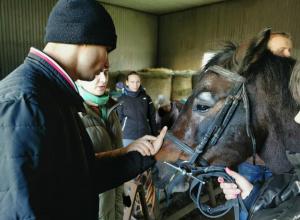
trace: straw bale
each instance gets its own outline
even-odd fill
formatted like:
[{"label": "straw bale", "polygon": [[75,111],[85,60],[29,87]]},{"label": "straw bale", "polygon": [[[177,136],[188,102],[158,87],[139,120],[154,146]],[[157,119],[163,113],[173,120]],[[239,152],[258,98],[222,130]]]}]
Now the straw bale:
[{"label": "straw bale", "polygon": [[174,102],[174,100],[187,99],[190,94],[192,90],[192,76],[196,74],[196,72],[194,71],[186,70],[184,71],[174,71],[174,75],[172,79],[172,85],[171,98]]},{"label": "straw bale", "polygon": [[147,93],[151,98],[153,102],[157,99],[159,94],[164,94],[169,100],[171,96],[172,74],[173,76],[173,74],[172,70],[161,68],[152,69],[148,68],[150,69],[145,69],[139,72],[137,73],[139,73],[141,77],[142,85],[146,90]]}]

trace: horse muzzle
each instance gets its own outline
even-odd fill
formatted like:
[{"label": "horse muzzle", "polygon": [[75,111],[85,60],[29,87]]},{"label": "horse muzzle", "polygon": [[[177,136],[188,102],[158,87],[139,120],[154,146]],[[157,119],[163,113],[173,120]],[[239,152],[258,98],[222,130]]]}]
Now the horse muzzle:
[{"label": "horse muzzle", "polygon": [[155,166],[152,169],[152,180],[154,184],[157,188],[164,189],[166,190],[168,194],[171,194],[179,192],[184,192],[188,190],[190,185],[188,180],[189,178],[176,170],[176,169],[171,168],[160,162],[157,162]]}]

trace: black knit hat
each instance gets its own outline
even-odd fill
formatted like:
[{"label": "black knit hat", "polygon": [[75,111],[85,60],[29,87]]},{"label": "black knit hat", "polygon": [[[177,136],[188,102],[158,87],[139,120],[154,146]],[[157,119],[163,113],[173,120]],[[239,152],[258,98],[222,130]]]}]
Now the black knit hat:
[{"label": "black knit hat", "polygon": [[102,5],[97,0],[59,0],[52,10],[49,17],[46,29],[46,35],[44,41],[45,44],[49,42],[72,44],[86,44],[108,46],[112,50],[116,48],[116,41],[117,37],[115,31],[115,27],[111,17]]}]

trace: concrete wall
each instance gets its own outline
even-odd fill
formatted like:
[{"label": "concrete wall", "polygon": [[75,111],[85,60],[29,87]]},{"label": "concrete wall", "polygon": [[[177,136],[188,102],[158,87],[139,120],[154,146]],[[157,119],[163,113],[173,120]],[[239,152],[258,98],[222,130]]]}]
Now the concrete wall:
[{"label": "concrete wall", "polygon": [[[293,37],[293,56],[300,59],[300,27],[299,23],[300,17],[300,0],[233,0],[166,15],[158,16],[107,4],[103,4],[114,20],[118,37],[117,49],[110,54],[111,71],[128,70],[140,70],[146,68],[157,68],[162,67],[174,70],[200,70],[202,59],[205,52],[218,50],[222,47],[218,44],[226,40],[237,42],[251,38],[262,29],[268,26],[275,30],[289,31]],[[43,42],[48,15],[57,0],[0,0],[0,80],[22,63],[31,46],[41,49],[44,47]]]},{"label": "concrete wall", "polygon": [[300,59],[300,0],[233,0],[192,9],[167,15],[160,16],[159,21],[159,41],[158,66],[175,70],[200,70],[202,59],[205,52],[213,51],[223,48],[219,45],[226,40],[237,42],[252,38],[261,30],[266,27],[270,27],[275,31],[283,31],[288,32],[292,35],[293,47],[292,55],[296,58]]},{"label": "concrete wall", "polygon": [[138,70],[142,69],[156,66],[157,58],[158,30],[158,18],[157,16],[137,11],[105,4],[103,4],[112,17],[113,21],[114,21],[118,38],[117,43],[117,49],[112,52],[109,56],[111,66],[110,71],[125,70]]},{"label": "concrete wall", "polygon": [[[45,28],[49,14],[57,0],[0,0],[0,80],[7,75],[23,62],[31,46],[35,47],[42,50],[44,46],[43,42],[45,34]],[[113,18],[118,36],[117,49],[110,54],[111,71],[122,70],[137,70],[155,66],[157,59],[158,18],[157,16],[132,10],[114,6],[107,4],[103,4]]]}]

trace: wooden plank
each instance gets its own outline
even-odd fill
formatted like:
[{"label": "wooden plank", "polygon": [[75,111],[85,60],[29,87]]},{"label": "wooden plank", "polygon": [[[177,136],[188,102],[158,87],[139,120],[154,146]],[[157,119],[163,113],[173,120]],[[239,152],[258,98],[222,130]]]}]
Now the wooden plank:
[{"label": "wooden plank", "polygon": [[130,207],[126,207],[124,213],[123,220],[129,220],[133,217],[131,217],[133,209],[136,199],[136,195],[139,194],[140,199],[143,213],[144,217],[145,220],[149,220],[149,214],[147,204],[145,198],[144,190],[143,186],[140,182],[131,180],[133,181],[126,182],[125,184],[130,187],[131,191],[130,193],[131,205]]}]

